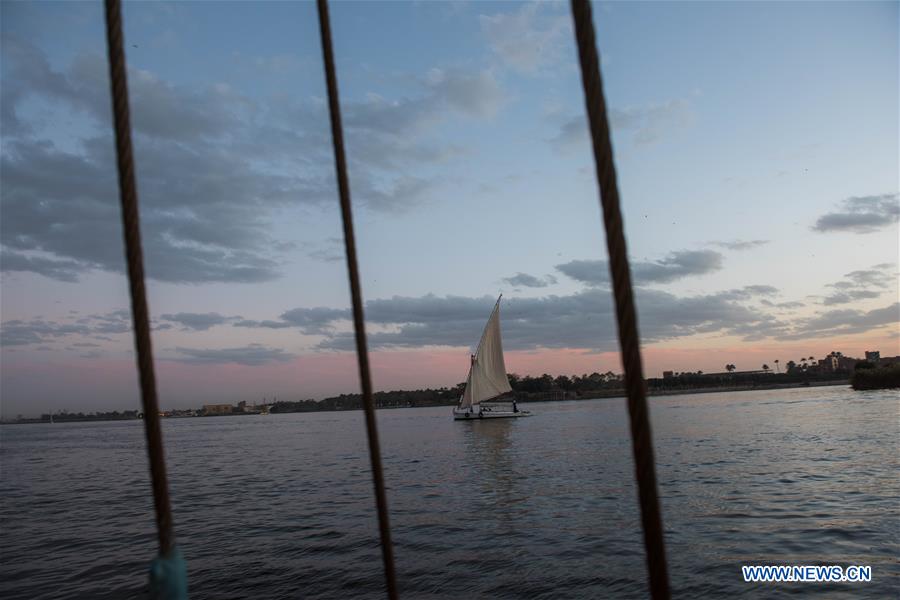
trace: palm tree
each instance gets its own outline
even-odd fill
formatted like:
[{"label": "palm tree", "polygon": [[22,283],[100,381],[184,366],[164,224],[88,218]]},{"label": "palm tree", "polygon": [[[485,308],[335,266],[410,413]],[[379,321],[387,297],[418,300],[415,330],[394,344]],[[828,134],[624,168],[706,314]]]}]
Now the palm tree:
[{"label": "palm tree", "polygon": [[775,358],[774,363],[776,366],[776,371],[779,372],[780,372],[779,363],[780,362],[777,358],[776,360]]},{"label": "palm tree", "polygon": [[763,364],[762,366],[762,370],[766,372],[768,372],[770,368],[767,364]]},{"label": "palm tree", "polygon": [[727,364],[725,368],[729,373],[733,372],[736,368],[737,367],[733,364]]}]

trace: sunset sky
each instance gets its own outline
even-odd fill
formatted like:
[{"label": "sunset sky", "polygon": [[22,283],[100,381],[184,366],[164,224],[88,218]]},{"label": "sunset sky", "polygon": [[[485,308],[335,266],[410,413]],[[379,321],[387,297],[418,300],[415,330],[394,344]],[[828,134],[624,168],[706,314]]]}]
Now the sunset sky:
[{"label": "sunset sky", "polygon": [[[648,377],[667,369],[718,371],[731,362],[742,370],[830,352],[900,354],[898,288],[900,46],[897,2],[711,3],[597,3],[594,8]],[[452,386],[465,378],[470,352],[499,293],[507,368],[521,374],[576,374],[620,369],[600,216],[568,3],[415,2],[333,3],[331,13],[376,389]],[[203,403],[315,398],[358,391],[358,387],[315,3],[127,3],[124,11],[137,170],[161,406],[196,407]],[[139,407],[114,164],[102,3],[1,3],[0,95],[0,243],[2,247],[0,411],[4,417],[58,410],[121,410]]]}]

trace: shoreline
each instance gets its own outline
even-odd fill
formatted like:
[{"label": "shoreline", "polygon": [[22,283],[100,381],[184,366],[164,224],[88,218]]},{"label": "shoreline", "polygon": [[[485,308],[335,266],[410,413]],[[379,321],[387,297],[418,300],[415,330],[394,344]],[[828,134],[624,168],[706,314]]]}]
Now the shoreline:
[{"label": "shoreline", "polygon": [[831,380],[814,382],[810,381],[808,386],[796,383],[774,384],[751,386],[732,386],[716,388],[694,388],[682,390],[648,390],[648,396],[662,396],[705,393],[728,392],[780,389],[805,388],[833,386],[850,386],[850,379],[843,380]]},{"label": "shoreline", "polygon": [[[830,380],[814,382],[810,382],[808,386],[796,383],[792,383],[757,385],[689,388],[661,389],[647,389],[647,397],[672,396],[711,393],[726,393],[763,390],[786,389],[807,388],[833,386],[850,386],[850,379]],[[552,402],[559,401],[574,401],[617,398],[626,398],[626,393],[623,388],[601,393],[597,393],[584,397],[557,399],[519,399],[518,403]]]},{"label": "shoreline", "polygon": [[[672,396],[711,393],[725,393],[764,390],[804,388],[835,386],[850,386],[850,380],[810,381],[808,386],[794,383],[716,387],[710,387],[656,390],[648,389],[647,397]],[[518,399],[519,403],[575,401],[621,398],[627,397],[624,388],[601,393],[596,393],[586,397],[546,399],[548,398]],[[139,421],[143,418],[86,418],[64,419],[52,424],[98,422]],[[361,410],[359,407],[350,409],[326,409],[310,411],[281,412],[274,412],[269,414],[286,414],[328,412],[345,412],[349,410]],[[267,416],[258,414],[244,413],[236,413],[225,415],[200,415],[193,417],[168,417],[161,419],[204,418],[219,416]],[[0,425],[50,424],[50,421],[40,420],[5,421],[0,421]],[[421,406],[409,406],[379,407],[375,410],[393,410],[411,408],[424,408],[440,406],[452,406],[452,404],[432,404]]]}]

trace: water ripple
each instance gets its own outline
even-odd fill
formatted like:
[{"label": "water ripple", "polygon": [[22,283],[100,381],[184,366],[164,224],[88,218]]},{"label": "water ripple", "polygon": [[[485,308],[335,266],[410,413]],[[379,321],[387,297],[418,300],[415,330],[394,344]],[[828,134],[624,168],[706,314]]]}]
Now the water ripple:
[{"label": "water ripple", "polygon": [[[842,388],[811,389],[653,398],[652,414],[671,579],[676,597],[892,597],[898,590],[898,429],[896,393],[868,393],[862,398]],[[536,418],[507,422],[453,423],[446,408],[381,411],[378,415],[401,594],[408,599],[647,597],[643,552],[627,416],[622,399],[535,404]],[[359,412],[171,420],[163,422],[178,541],[188,560],[192,598],[383,598],[384,588],[363,421]],[[0,453],[0,595],[5,598],[133,598],[147,595],[146,570],[154,552],[153,510],[140,422],[2,426]],[[861,585],[787,585],[743,584],[741,564],[872,564],[875,581]]]}]

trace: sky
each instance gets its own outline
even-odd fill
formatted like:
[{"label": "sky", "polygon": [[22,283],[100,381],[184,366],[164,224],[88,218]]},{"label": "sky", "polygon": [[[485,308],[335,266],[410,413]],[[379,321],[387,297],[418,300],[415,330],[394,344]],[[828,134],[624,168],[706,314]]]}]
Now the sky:
[{"label": "sky", "polygon": [[[900,17],[897,2],[609,3],[593,5],[647,374],[660,377],[662,370],[720,372],[728,362],[743,370],[830,352],[900,354],[898,287],[898,218],[900,214]],[[334,2],[331,14],[375,388],[384,390],[452,386],[465,379],[469,356],[499,293],[507,369],[522,375],[621,371],[601,220],[568,4],[502,2]],[[124,20],[137,174],[161,407],[196,407],[204,403],[316,398],[359,390],[317,21],[314,3],[125,3]],[[0,9],[0,413],[5,417],[59,410],[126,410],[139,404],[118,204],[101,3],[3,3]]]}]

